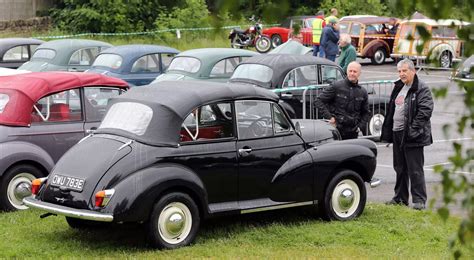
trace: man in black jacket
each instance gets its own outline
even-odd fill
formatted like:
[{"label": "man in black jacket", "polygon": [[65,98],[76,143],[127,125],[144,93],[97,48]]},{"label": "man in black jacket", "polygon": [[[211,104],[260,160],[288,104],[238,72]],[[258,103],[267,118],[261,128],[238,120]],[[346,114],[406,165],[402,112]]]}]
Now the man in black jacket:
[{"label": "man in black jacket", "polygon": [[421,210],[425,208],[427,198],[425,181],[423,168],[424,162],[424,147],[433,143],[432,139],[430,119],[432,115],[434,104],[432,97],[431,91],[425,83],[418,79],[414,65],[412,61],[408,59],[404,59],[397,64],[397,67],[400,79],[395,84],[388,106],[388,110],[383,125],[381,139],[383,142],[393,143],[393,163],[396,173],[395,196],[386,204],[401,204],[408,205],[409,195],[409,185],[411,181],[411,192],[414,209]]},{"label": "man in black jacket", "polygon": [[366,124],[370,115],[368,101],[368,95],[366,89],[361,87],[358,82],[361,72],[361,65],[354,61],[349,64],[347,70],[347,79],[341,80],[334,83],[323,91],[317,99],[316,102],[316,106],[323,117],[330,120],[329,122],[337,128],[341,135],[342,139],[350,139],[357,138],[359,130],[363,128]]}]

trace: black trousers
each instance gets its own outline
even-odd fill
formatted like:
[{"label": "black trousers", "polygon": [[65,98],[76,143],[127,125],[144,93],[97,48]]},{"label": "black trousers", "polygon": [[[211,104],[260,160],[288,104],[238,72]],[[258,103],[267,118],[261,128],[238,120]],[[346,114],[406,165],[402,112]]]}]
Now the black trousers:
[{"label": "black trousers", "polygon": [[426,187],[423,168],[424,162],[424,147],[406,147],[400,145],[403,137],[403,131],[393,131],[393,163],[396,174],[395,197],[394,195],[393,200],[408,205],[409,197],[409,187],[411,183],[411,186],[412,203],[426,203],[427,198],[426,191]]},{"label": "black trousers", "polygon": [[342,140],[353,139],[357,139],[358,137],[358,132],[346,132],[340,131],[341,138]]}]

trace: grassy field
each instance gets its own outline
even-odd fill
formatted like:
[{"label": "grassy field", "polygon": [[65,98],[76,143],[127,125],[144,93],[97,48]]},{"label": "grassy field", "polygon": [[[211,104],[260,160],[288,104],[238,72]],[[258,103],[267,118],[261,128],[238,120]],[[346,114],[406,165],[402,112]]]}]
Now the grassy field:
[{"label": "grassy field", "polygon": [[[278,211],[209,220],[202,226],[196,241],[192,246],[174,250],[162,251],[154,250],[146,245],[144,226],[140,225],[119,226],[95,231],[78,231],[69,228],[63,217],[51,217],[39,219],[41,212],[32,210],[8,213],[0,213],[0,258],[23,257],[42,258],[73,257],[150,258],[257,258],[392,258],[433,259],[448,258],[452,255],[448,247],[448,239],[455,230],[458,220],[452,219],[445,223],[434,213],[428,211],[420,212],[401,206],[393,207],[377,204],[368,204],[364,213],[358,220],[346,222],[326,222],[316,219],[307,211],[295,210]],[[474,254],[471,250],[465,258],[471,260]]]}]

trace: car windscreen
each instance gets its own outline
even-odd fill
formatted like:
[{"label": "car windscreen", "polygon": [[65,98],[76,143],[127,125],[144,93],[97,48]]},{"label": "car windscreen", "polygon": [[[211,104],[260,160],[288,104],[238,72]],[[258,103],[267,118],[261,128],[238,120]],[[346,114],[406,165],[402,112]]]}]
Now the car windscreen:
[{"label": "car windscreen", "polygon": [[153,82],[168,81],[184,80],[185,78],[185,76],[183,75],[171,73],[165,73],[167,74],[162,74],[157,77]]},{"label": "car windscreen", "polygon": [[107,67],[112,69],[116,69],[120,68],[121,65],[123,60],[121,56],[116,54],[109,54],[105,53],[107,54],[102,54],[98,55],[94,62],[92,66],[94,67],[95,66]]},{"label": "car windscreen", "polygon": [[7,94],[0,94],[0,113],[3,113],[4,110],[9,101],[10,98],[9,97]]},{"label": "car windscreen", "polygon": [[339,27],[340,29],[339,28],[340,33],[348,33],[349,31],[349,23],[345,23],[341,22],[340,24],[339,22]]},{"label": "car windscreen", "polygon": [[273,70],[269,67],[263,65],[257,64],[240,64],[235,70],[232,76],[231,75],[231,79],[247,79],[261,82],[266,83],[271,81],[273,74]]},{"label": "car windscreen", "polygon": [[32,59],[46,59],[51,60],[55,57],[56,53],[54,50],[50,49],[37,49],[34,54],[33,53]]},{"label": "car windscreen", "polygon": [[191,57],[186,57],[182,56],[184,57],[175,57],[172,61],[168,69],[168,71],[175,70],[179,71],[183,71],[191,73],[195,73],[200,70],[201,63],[199,59]]},{"label": "car windscreen", "polygon": [[130,102],[119,102],[121,103],[116,103],[111,106],[98,129],[116,129],[128,132],[134,134],[138,136],[142,136],[146,131],[150,123],[153,116],[153,110],[146,105],[140,103]]}]

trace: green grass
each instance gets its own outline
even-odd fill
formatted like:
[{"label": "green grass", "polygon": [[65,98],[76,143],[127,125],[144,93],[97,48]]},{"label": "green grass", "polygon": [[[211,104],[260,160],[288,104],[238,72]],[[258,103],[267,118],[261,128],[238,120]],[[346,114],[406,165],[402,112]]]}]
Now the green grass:
[{"label": "green grass", "polygon": [[[459,219],[451,218],[445,223],[434,213],[428,211],[420,212],[404,207],[393,207],[377,204],[368,204],[363,215],[356,220],[347,222],[326,222],[313,218],[309,212],[300,210],[277,211],[208,220],[203,224],[193,245],[175,250],[159,251],[146,246],[144,226],[140,225],[117,226],[95,231],[79,231],[69,228],[63,217],[51,217],[39,219],[41,212],[32,210],[8,213],[0,213],[0,258],[23,257],[44,258],[69,257],[154,258],[213,258],[217,259],[228,258],[351,258],[394,258],[431,259],[450,258],[451,252],[448,247],[448,239],[456,229]],[[474,255],[471,249],[464,258],[471,259]]]}]

